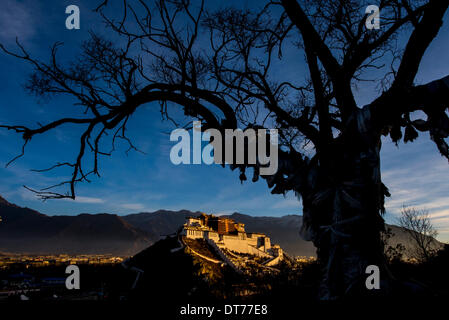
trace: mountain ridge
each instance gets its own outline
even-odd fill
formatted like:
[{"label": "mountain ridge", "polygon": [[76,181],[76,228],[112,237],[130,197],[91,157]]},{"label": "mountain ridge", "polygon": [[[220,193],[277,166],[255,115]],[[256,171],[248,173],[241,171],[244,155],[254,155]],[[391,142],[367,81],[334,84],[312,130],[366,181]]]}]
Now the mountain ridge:
[{"label": "mountain ridge", "polygon": [[[142,212],[120,216],[116,214],[106,213],[91,214],[83,213],[75,216],[59,215],[49,216],[32,209],[21,207],[11,203],[0,196],[0,216],[4,219],[0,223],[0,252],[39,254],[47,253],[52,254],[62,253],[73,254],[110,254],[126,256],[133,255],[148,247],[167,235],[173,234],[184,224],[186,217],[200,215],[200,211],[179,210],[175,211],[162,209],[152,212]],[[229,215],[221,215],[245,224],[246,231],[264,233],[270,237],[272,242],[278,244],[289,254],[295,256],[315,256],[316,250],[312,243],[304,240],[298,235],[302,222],[302,215],[288,214],[280,217],[264,216],[251,216],[236,212]],[[408,234],[398,226],[385,225],[393,230],[395,235],[388,240],[390,245],[394,246],[398,243],[411,241]]]},{"label": "mountain ridge", "polygon": [[80,214],[76,216],[67,216],[61,215],[49,216],[32,209],[20,207],[0,198],[0,215],[3,219],[0,223],[0,251],[17,253],[40,254],[56,254],[60,253],[83,254],[96,254],[105,253],[121,255],[129,255],[138,252],[152,243],[148,234],[134,227],[117,215],[104,213],[96,214]]}]

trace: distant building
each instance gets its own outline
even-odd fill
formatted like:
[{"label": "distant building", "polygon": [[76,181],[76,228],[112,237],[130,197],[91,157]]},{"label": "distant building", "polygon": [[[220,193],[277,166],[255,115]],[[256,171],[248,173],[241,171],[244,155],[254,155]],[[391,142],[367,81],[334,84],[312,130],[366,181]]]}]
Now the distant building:
[{"label": "distant building", "polygon": [[214,242],[220,249],[225,249],[244,254],[249,254],[268,258],[282,256],[282,249],[278,246],[272,246],[270,238],[264,234],[260,233],[246,233],[244,224],[235,222],[233,219],[210,215],[202,214],[197,217],[188,217],[180,234],[188,239],[203,239]]}]

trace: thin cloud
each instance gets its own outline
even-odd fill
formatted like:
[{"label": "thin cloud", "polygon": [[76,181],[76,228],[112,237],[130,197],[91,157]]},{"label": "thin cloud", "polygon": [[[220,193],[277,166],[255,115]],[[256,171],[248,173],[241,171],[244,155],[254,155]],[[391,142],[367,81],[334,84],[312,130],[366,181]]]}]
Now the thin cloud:
[{"label": "thin cloud", "polygon": [[301,204],[299,200],[295,198],[291,199],[282,199],[278,201],[271,206],[272,209],[299,209]]},{"label": "thin cloud", "polygon": [[37,22],[35,18],[36,14],[35,10],[29,1],[23,2],[12,0],[2,0],[2,10],[0,10],[0,41],[8,43],[12,43],[15,42],[16,37],[22,42],[27,40],[33,36],[35,32],[35,25]]},{"label": "thin cloud", "polygon": [[81,196],[77,196],[75,200],[74,201],[79,203],[92,204],[100,204],[105,202],[104,200],[100,198],[90,197]]},{"label": "thin cloud", "polygon": [[124,203],[126,204],[121,204],[120,207],[124,209],[135,210],[142,210],[146,207],[143,204],[139,203]]},{"label": "thin cloud", "polygon": [[386,207],[388,214],[387,222],[397,223],[401,209],[404,205],[414,207],[420,209],[428,210],[432,223],[437,229],[439,233],[438,239],[442,241],[449,241],[449,166],[446,160],[440,156],[433,143],[429,140],[428,136],[424,135],[415,143],[411,144],[400,144],[399,148],[389,141],[384,139],[382,170],[382,180],[389,189],[392,196],[386,199]]}]

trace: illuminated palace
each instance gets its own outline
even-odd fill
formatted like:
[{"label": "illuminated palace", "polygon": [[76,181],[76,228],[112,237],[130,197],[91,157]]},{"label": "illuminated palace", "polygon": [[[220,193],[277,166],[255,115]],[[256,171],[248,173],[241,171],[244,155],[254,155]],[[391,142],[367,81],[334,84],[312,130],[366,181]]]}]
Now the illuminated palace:
[{"label": "illuminated palace", "polygon": [[242,223],[237,223],[232,219],[210,215],[202,214],[197,217],[188,217],[186,222],[183,227],[181,234],[188,239],[204,239],[210,243],[212,242],[218,247],[222,249],[227,249],[238,253],[249,254],[264,257],[282,257],[282,249],[277,245],[272,245],[269,237],[261,233],[249,233],[245,231],[245,225]]}]

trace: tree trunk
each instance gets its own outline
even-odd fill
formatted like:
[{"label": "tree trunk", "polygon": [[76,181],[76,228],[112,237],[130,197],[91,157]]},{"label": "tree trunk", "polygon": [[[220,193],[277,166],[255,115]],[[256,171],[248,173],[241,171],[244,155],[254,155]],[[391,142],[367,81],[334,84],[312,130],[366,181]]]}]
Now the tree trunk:
[{"label": "tree trunk", "polygon": [[388,193],[380,178],[380,134],[375,134],[370,128],[366,128],[367,119],[362,110],[350,127],[349,133],[337,139],[338,143],[332,146],[332,155],[331,166],[324,168],[318,161],[311,163],[308,182],[308,190],[303,195],[304,215],[303,226],[301,232],[306,239],[312,240],[317,248],[317,255],[322,271],[322,280],[320,288],[320,298],[328,300],[350,295],[373,294],[365,285],[365,280],[369,275],[365,273],[368,265],[375,265],[379,267],[381,278],[388,278],[388,272],[384,258],[381,237],[381,233],[384,229],[384,221],[380,214],[384,212],[384,198]]}]

